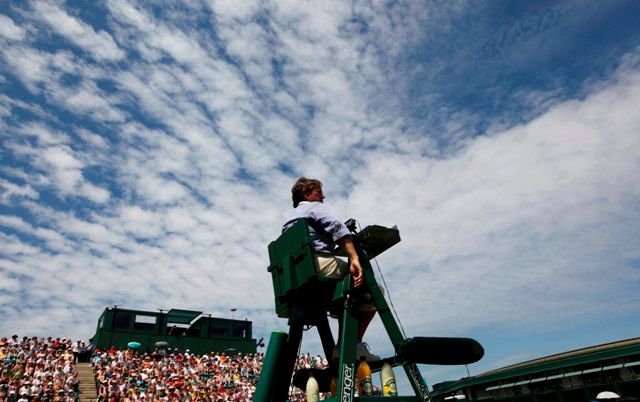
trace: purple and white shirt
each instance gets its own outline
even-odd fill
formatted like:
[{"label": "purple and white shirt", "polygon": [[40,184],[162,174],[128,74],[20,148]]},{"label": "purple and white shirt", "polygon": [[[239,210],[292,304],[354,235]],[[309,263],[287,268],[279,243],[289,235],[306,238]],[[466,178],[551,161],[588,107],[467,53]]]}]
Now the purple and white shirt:
[{"label": "purple and white shirt", "polygon": [[311,235],[319,235],[323,239],[314,240],[312,244],[315,251],[333,254],[336,247],[336,241],[345,236],[349,236],[350,232],[343,222],[341,221],[320,202],[315,202],[301,201],[297,207],[289,214],[283,226],[283,232],[293,225],[298,219],[307,218],[310,224],[309,227]]}]

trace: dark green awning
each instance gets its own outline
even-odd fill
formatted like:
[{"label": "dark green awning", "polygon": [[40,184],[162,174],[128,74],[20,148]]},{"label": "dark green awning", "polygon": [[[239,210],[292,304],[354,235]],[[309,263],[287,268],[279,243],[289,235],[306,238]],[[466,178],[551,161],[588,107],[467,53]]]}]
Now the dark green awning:
[{"label": "dark green awning", "polygon": [[177,309],[172,309],[167,312],[168,321],[169,323],[188,324],[196,318],[202,314],[202,312],[198,311],[185,310]]}]

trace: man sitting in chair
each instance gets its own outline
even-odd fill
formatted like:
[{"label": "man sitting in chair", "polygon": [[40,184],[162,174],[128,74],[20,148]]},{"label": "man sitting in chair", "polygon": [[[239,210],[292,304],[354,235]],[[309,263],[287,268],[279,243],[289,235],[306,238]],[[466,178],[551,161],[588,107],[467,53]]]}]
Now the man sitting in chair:
[{"label": "man sitting in chair", "polygon": [[[283,232],[293,225],[298,219],[305,218],[309,221],[309,230],[312,235],[319,235],[322,239],[314,240],[312,245],[315,251],[317,263],[318,274],[323,277],[332,278],[342,278],[350,273],[353,278],[354,286],[359,287],[363,282],[362,268],[349,231],[345,224],[329,211],[323,204],[324,197],[322,189],[322,183],[318,180],[301,177],[297,180],[291,190],[294,210],[287,218],[283,227]],[[367,344],[361,340],[376,311],[373,305],[364,304],[359,307],[357,357],[364,357],[369,361],[381,360],[379,356],[370,353]],[[350,258],[348,263],[335,256],[334,252],[338,244]],[[336,348],[334,355],[338,352]]]}]

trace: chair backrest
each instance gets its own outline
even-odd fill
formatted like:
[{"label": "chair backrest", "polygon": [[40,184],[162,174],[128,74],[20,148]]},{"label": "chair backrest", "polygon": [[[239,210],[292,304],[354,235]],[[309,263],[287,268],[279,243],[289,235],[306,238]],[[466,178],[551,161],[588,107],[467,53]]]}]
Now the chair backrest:
[{"label": "chair backrest", "polygon": [[300,219],[268,246],[270,262],[268,270],[271,273],[274,291],[276,312],[280,318],[287,318],[289,314],[289,304],[297,295],[307,291],[311,286],[322,279],[318,278],[315,254],[311,242],[319,237],[310,234],[307,219]]}]

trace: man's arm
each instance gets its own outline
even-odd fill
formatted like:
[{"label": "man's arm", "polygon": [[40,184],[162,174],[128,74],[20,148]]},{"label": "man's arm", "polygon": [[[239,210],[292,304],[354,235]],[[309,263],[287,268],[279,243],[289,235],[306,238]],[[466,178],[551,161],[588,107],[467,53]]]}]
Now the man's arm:
[{"label": "man's arm", "polygon": [[346,253],[349,259],[349,267],[351,275],[354,281],[354,286],[357,287],[361,285],[363,281],[362,269],[359,262],[359,258],[356,251],[352,240],[350,236],[344,236],[337,240],[338,243]]}]

